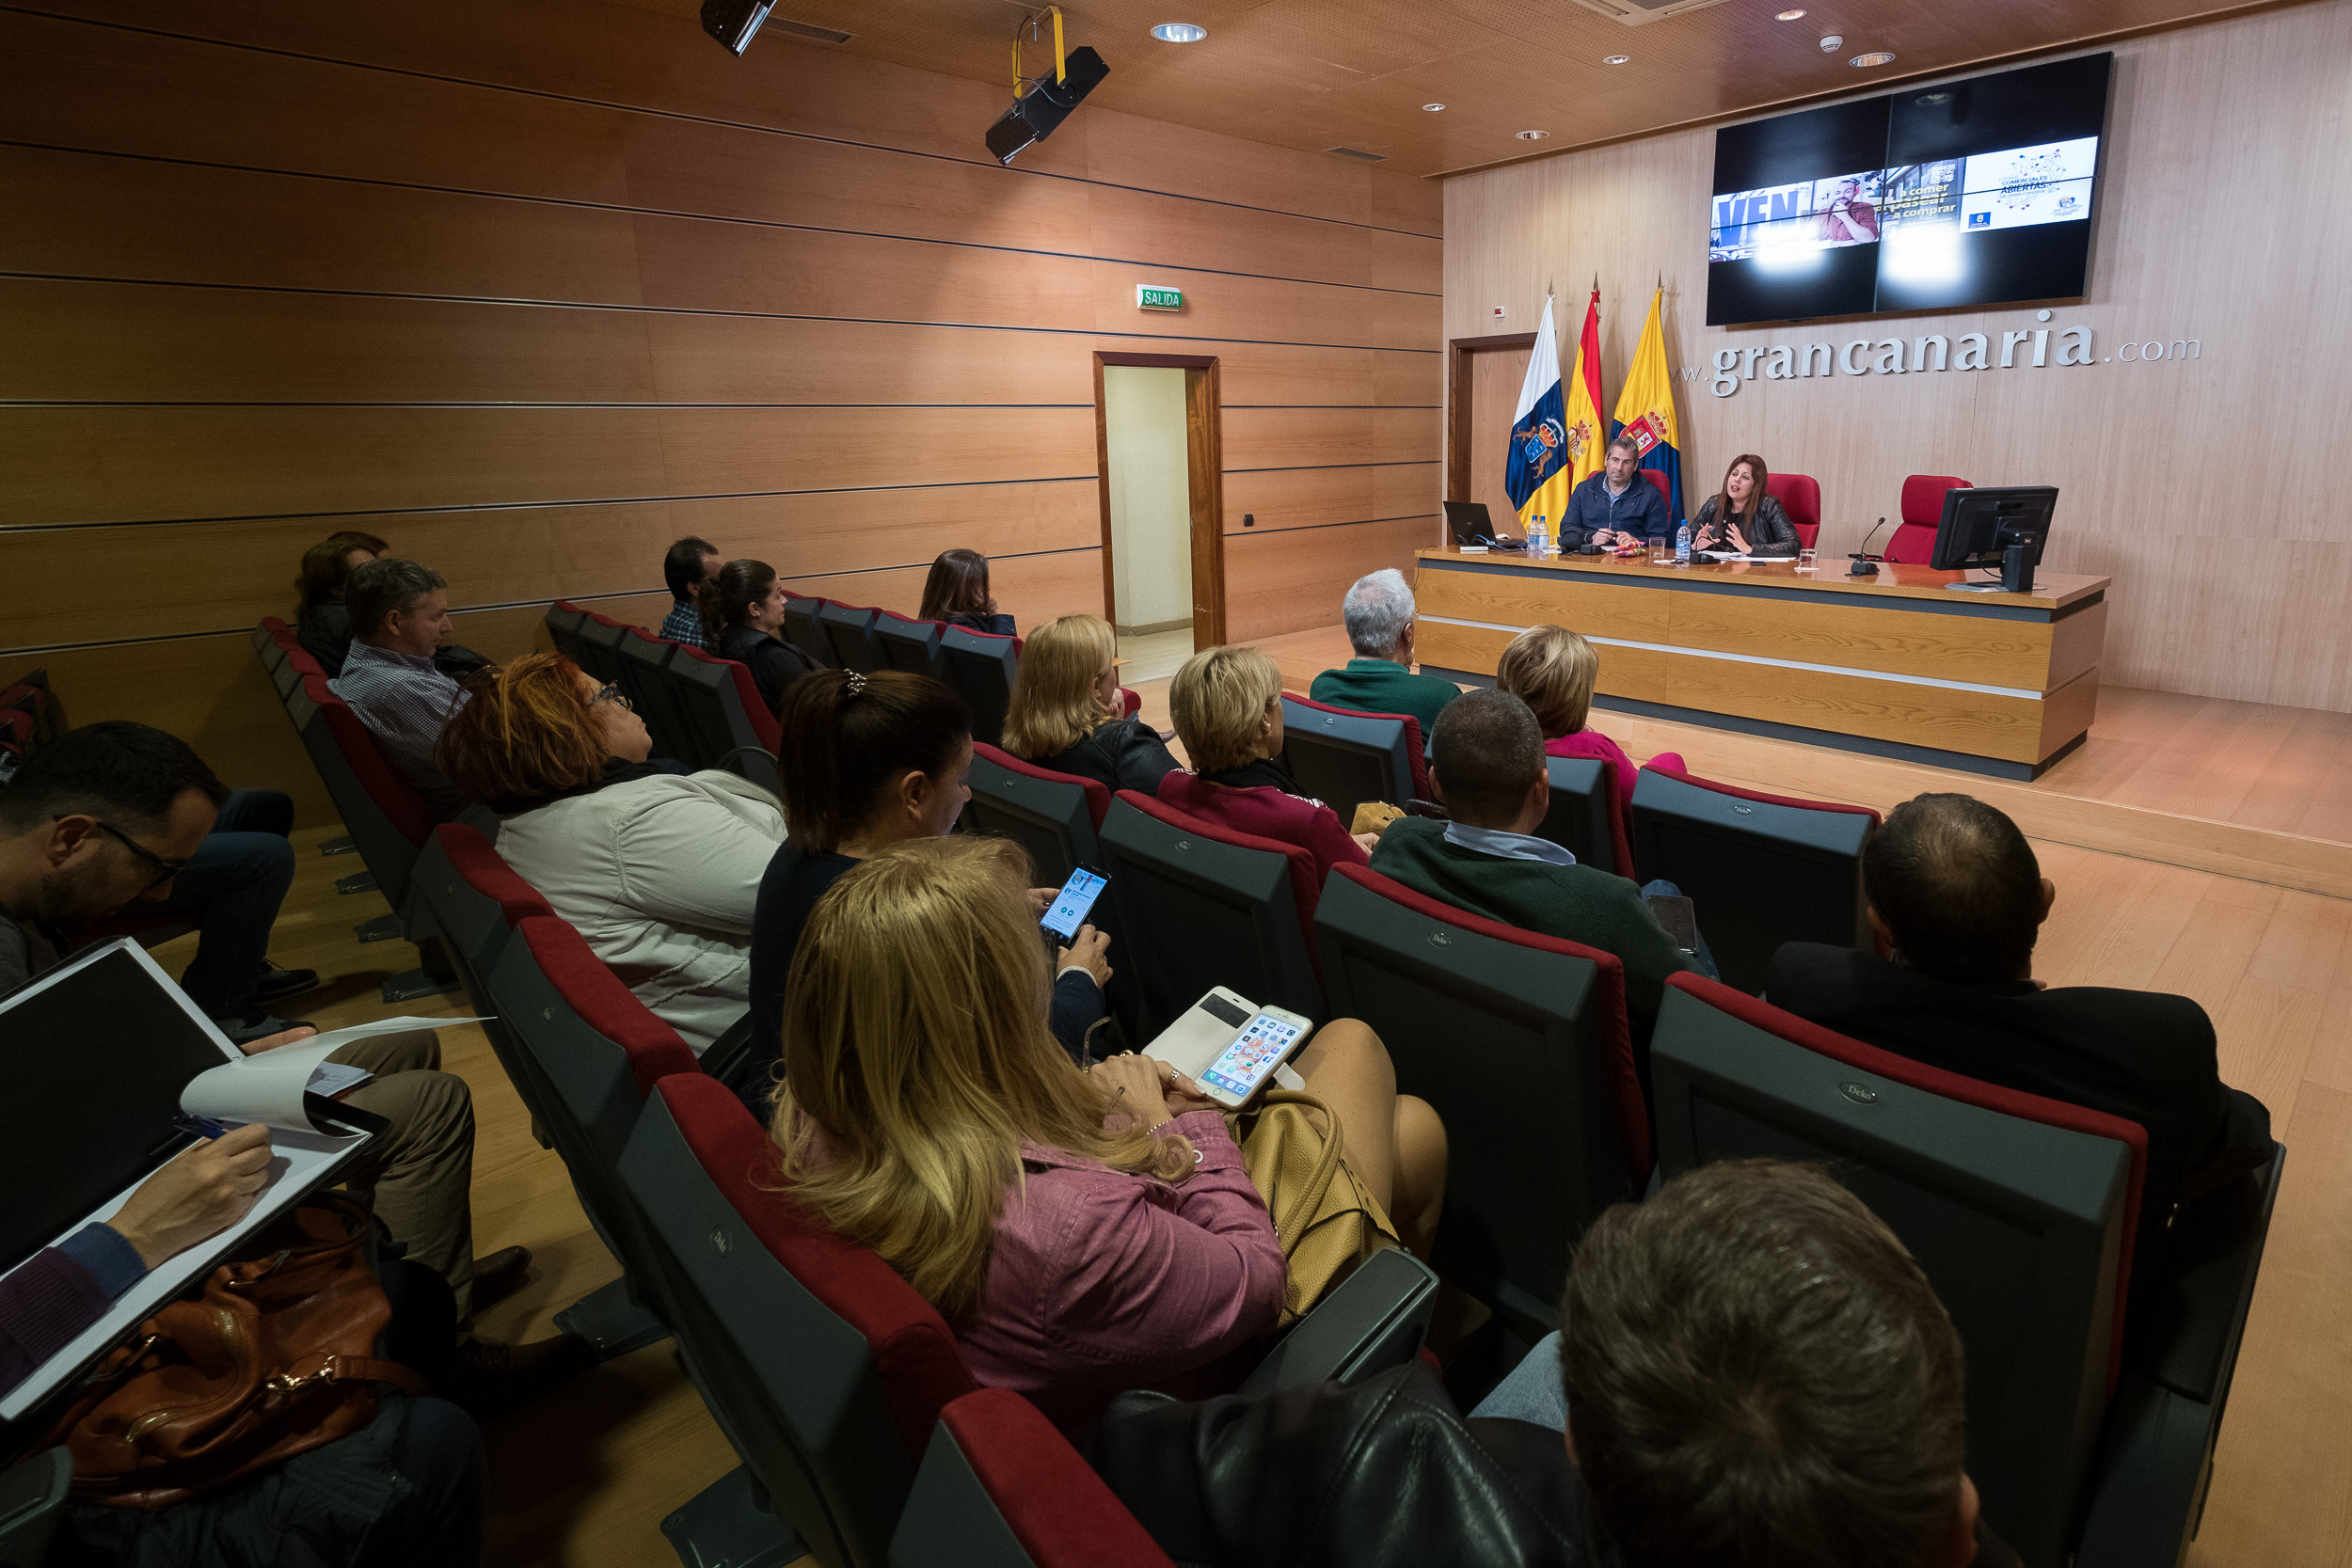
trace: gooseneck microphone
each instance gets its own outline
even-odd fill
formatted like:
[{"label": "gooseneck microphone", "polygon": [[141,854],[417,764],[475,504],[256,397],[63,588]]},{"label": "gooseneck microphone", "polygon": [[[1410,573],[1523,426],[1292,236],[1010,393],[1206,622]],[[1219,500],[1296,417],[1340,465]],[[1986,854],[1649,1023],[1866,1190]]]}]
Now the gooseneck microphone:
[{"label": "gooseneck microphone", "polygon": [[1878,531],[1885,526],[1886,518],[1882,516],[1863,543],[1862,551],[1852,553],[1850,558],[1852,562],[1849,571],[1850,577],[1867,577],[1878,575],[1880,557],[1867,554],[1869,544]]}]

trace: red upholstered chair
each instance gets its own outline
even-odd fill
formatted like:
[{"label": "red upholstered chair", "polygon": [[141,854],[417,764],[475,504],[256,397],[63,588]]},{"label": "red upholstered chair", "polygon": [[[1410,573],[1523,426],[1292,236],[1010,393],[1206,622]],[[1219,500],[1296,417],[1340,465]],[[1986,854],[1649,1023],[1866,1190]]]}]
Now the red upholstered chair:
[{"label": "red upholstered chair", "polygon": [[1931,559],[1934,536],[1943,514],[1946,493],[1954,488],[1973,488],[1971,482],[1953,476],[1914,475],[1906,477],[1901,493],[1899,525],[1885,548],[1885,560],[1894,563],[1927,564]]},{"label": "red upholstered chair", "polygon": [[588,667],[580,649],[580,627],[588,622],[588,612],[567,600],[553,601],[544,619],[544,623],[557,650],[584,669]]},{"label": "red upholstered chair", "polygon": [[1312,921],[1322,884],[1314,856],[1306,848],[1224,830],[1139,792],[1120,791],[1097,836],[1119,920],[1120,969],[1135,971],[1140,987],[1143,1039],[1156,1035],[1213,987],[1225,985],[1262,1006],[1278,1006],[1319,1020],[1327,1016],[1318,972]]},{"label": "red upholstered chair", "polygon": [[698,756],[709,759],[706,766],[728,768],[772,790],[777,784],[773,760],[781,741],[774,716],[766,705],[748,667],[684,644],[676,644],[661,673],[668,682],[681,721],[692,733]]},{"label": "red upholstered chair", "polygon": [[437,825],[418,861],[412,879],[430,922],[442,940],[475,1013],[485,1017],[482,1026],[501,1064],[530,1113],[543,1147],[551,1142],[540,1111],[546,1094],[514,1032],[513,1022],[491,991],[490,980],[516,926],[528,918],[554,918],[552,907],[507,864],[481,832],[464,823]]},{"label": "red upholstered chair", "polygon": [[1573,1243],[1603,1209],[1640,1197],[1653,1164],[1649,1119],[1629,1032],[1622,964],[1615,955],[1515,927],[1446,905],[1366,867],[1336,866],[1316,908],[1315,926],[1332,1013],[1375,1021],[1395,1066],[1398,1089],[1426,1099],[1454,1130],[1436,1263],[1441,1273],[1537,1334],[1554,1326]]},{"label": "red upholstered chair", "polygon": [[945,1320],[880,1258],[831,1232],[783,1188],[775,1149],[765,1130],[723,1085],[706,1077],[677,1073],[657,1084],[621,1160],[621,1180],[650,1224],[656,1299],[673,1325],[686,1367],[749,1471],[718,1483],[663,1524],[674,1541],[715,1533],[755,1495],[799,1537],[768,1561],[787,1561],[808,1549],[824,1564],[881,1568],[934,1426],[948,1404],[977,1388]]},{"label": "red upholstered chair", "polygon": [[1280,694],[1286,732],[1285,761],[1303,794],[1326,801],[1344,824],[1352,823],[1358,805],[1368,800],[1403,804],[1406,800],[1430,798],[1423,736],[1417,716],[1374,713],[1325,704],[1285,690]]},{"label": "red upholstered chair", "polygon": [[979,1562],[997,1568],[1091,1568],[1111,1562],[1129,1568],[1174,1568],[1171,1560],[1055,1427],[1029,1402],[1009,1390],[983,1387],[946,1405],[917,1474],[890,1548],[893,1568],[968,1568]]},{"label": "red upholstered chair", "polygon": [[717,758],[703,759],[696,745],[701,734],[680,712],[676,689],[665,672],[677,645],[632,625],[626,627],[615,650],[621,673],[619,683],[650,733],[655,756],[677,759],[695,770],[719,765]]},{"label": "red upholstered chair", "polygon": [[1121,687],[1120,689],[1122,716],[1132,718],[1138,712],[1141,705],[1141,699],[1138,691]]},{"label": "red upholstered chair", "polygon": [[961,819],[965,831],[1012,839],[1029,852],[1039,886],[1059,886],[1079,864],[1099,864],[1098,832],[1110,807],[1111,793],[1100,781],[1055,772],[1033,765],[985,742],[976,742],[969,782],[971,796]]},{"label": "red upholstered chair", "polygon": [[1652,766],[1641,769],[1630,808],[1632,852],[1645,879],[1671,881],[1693,901],[1696,922],[1726,983],[1751,993],[1760,993],[1772,955],[1785,941],[1805,941],[1869,947],[1873,944],[1860,878],[1862,850],[1881,819],[1872,808],[1769,795]]},{"label": "red upholstered chair", "polygon": [[[1717,1160],[1759,1156],[1820,1160],[1886,1222],[1926,1272],[1967,1348],[1969,1464],[1988,1523],[2031,1564],[2069,1560],[2110,1395],[2118,1386],[2132,1245],[2146,1161],[2146,1133],[2137,1123],[1942,1071],[1836,1034],[1731,989],[1685,973],[1670,979],[1652,1049],[1661,1170],[1667,1178]],[[2170,1550],[2116,1560],[2178,1560],[2185,1497],[2175,1498]]]},{"label": "red upholstered chair", "polygon": [[628,624],[592,610],[586,610],[578,628],[578,651],[572,656],[585,672],[601,683],[620,684],[627,690],[627,672],[623,665],[620,648],[632,627]]},{"label": "red upholstered chair", "polygon": [[1772,473],[1767,480],[1767,493],[1780,503],[1795,530],[1802,547],[1816,548],[1820,523],[1820,486],[1812,476],[1791,473]]},{"label": "red upholstered chair", "polygon": [[951,625],[944,629],[939,644],[942,678],[962,695],[971,712],[974,739],[993,744],[999,741],[1017,672],[1023,641],[1016,637],[1002,637]]},{"label": "red upholstered chair", "polygon": [[1551,794],[1551,805],[1534,835],[1561,845],[1576,856],[1578,863],[1618,876],[1634,878],[1634,862],[1630,851],[1628,803],[1619,800],[1614,765],[1601,759],[1546,756],[1547,769]]},{"label": "red upholstered chair", "polygon": [[940,663],[939,643],[946,628],[945,623],[908,617],[884,610],[877,612],[873,631],[888,669],[946,680]]},{"label": "red upholstered chair", "polygon": [[893,668],[875,630],[881,611],[872,607],[854,606],[828,599],[818,601],[815,615],[816,627],[827,641],[827,664],[862,673]]},{"label": "red upholstered chair", "polygon": [[1676,500],[1670,490],[1667,478],[1663,471],[1653,468],[1642,468],[1637,470],[1641,477],[1648,482],[1657,492],[1664,504],[1670,523],[1677,521]]},{"label": "red upholstered chair", "polygon": [[21,754],[35,743],[35,722],[32,715],[21,709],[0,708],[0,743],[11,746]]}]

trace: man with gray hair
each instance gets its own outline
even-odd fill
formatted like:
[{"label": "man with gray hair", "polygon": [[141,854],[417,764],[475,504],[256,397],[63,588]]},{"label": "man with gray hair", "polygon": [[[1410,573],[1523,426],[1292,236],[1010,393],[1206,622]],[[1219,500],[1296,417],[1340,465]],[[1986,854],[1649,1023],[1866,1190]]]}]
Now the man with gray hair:
[{"label": "man with gray hair", "polygon": [[1310,694],[1313,701],[1366,713],[1409,715],[1418,720],[1424,740],[1433,733],[1438,713],[1462,693],[1454,682],[1412,673],[1415,643],[1415,600],[1402,572],[1391,567],[1359,578],[1344,597],[1342,613],[1355,656],[1343,670],[1326,670],[1313,680]]},{"label": "man with gray hair", "polygon": [[409,560],[385,558],[361,564],[351,573],[344,598],[354,635],[342,673],[327,684],[373,733],[389,765],[419,792],[437,820],[450,820],[464,807],[464,799],[434,762],[435,746],[449,717],[467,700],[462,687],[435,665],[435,649],[452,637],[445,579],[437,572]]}]

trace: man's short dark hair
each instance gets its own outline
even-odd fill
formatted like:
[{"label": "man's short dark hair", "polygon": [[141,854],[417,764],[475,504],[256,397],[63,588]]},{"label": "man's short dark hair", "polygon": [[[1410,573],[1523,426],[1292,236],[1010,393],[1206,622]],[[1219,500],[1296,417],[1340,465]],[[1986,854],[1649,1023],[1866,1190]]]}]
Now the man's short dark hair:
[{"label": "man's short dark hair", "polygon": [[78,727],[32,751],[0,795],[0,831],[12,837],[65,814],[93,815],[124,832],[151,832],[163,825],[179,796],[193,788],[215,806],[227,799],[229,791],[185,741],[162,730],[128,721],[109,721]]},{"label": "man's short dark hair", "polygon": [[1490,689],[1469,691],[1444,705],[1433,735],[1432,758],[1446,808],[1454,818],[1474,826],[1509,829],[1514,826],[1533,783],[1545,772],[1544,741],[1539,724],[1526,704],[1515,694]]},{"label": "man's short dark hair", "polygon": [[1623,449],[1638,460],[1641,454],[1639,444],[1630,436],[1620,435],[1610,439],[1604,451]]},{"label": "man's short dark hair", "polygon": [[1659,1568],[1777,1563],[1862,1568],[1943,1560],[1958,1528],[1965,1452],[1964,1353],[1925,1275],[1883,1224],[1820,1167],[1762,1161],[1721,1162],[1677,1177],[1646,1203],[1612,1208],[1586,1232],[1574,1259],[1563,1307],[1562,1367],[1576,1461],[1599,1515],[1629,1561]]},{"label": "man's short dark hair", "polygon": [[387,557],[361,564],[352,572],[345,589],[345,607],[355,637],[364,639],[377,636],[389,613],[408,610],[427,594],[447,588],[442,575],[411,560]]},{"label": "man's short dark hair", "polygon": [[705,565],[707,560],[720,553],[713,545],[696,536],[685,536],[675,542],[665,555],[663,565],[665,579],[674,599],[691,601],[694,597],[696,589],[707,575]]},{"label": "man's short dark hair", "polygon": [[1979,800],[1961,794],[1924,794],[1897,807],[1865,847],[1862,875],[1868,901],[1893,934],[1903,961],[1925,974],[1963,982],[2005,981],[2021,978],[2029,968],[2042,911],[2040,864],[2025,836],[2006,815]]}]

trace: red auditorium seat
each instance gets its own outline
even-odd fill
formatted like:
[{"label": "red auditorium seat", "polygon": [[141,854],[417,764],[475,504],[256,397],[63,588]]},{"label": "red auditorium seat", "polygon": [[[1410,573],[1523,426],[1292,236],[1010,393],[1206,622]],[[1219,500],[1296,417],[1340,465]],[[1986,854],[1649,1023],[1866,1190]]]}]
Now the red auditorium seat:
[{"label": "red auditorium seat", "polygon": [[1766,488],[1769,495],[1779,501],[1796,531],[1802,548],[1816,548],[1820,524],[1820,485],[1811,476],[1792,473],[1773,473],[1768,477]]},{"label": "red auditorium seat", "polygon": [[984,742],[976,742],[968,784],[972,794],[961,818],[967,831],[1012,839],[1028,851],[1040,885],[1059,886],[1079,864],[1099,864],[1098,832],[1110,806],[1111,792],[1098,781],[1047,770]]},{"label": "red auditorium seat", "polygon": [[1914,474],[1906,478],[1901,494],[1899,525],[1885,547],[1884,557],[1888,562],[1924,565],[1931,562],[1935,532],[1942,517],[1946,493],[1953,488],[1973,488],[1971,482],[1955,477]]},{"label": "red auditorium seat", "polygon": [[1320,703],[1288,690],[1281,693],[1286,736],[1285,760],[1302,794],[1327,802],[1344,824],[1352,824],[1357,806],[1367,800],[1395,803],[1431,797],[1422,728],[1416,716],[1368,712]]},{"label": "red auditorium seat", "polygon": [[1089,1568],[1111,1562],[1133,1568],[1173,1568],[1172,1561],[1056,1428],[1030,1402],[1008,1389],[983,1388],[951,1402],[942,1412],[890,1546],[893,1568],[966,1568],[981,1562],[1010,1568]]}]

